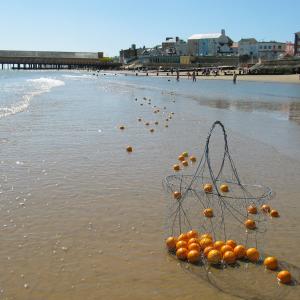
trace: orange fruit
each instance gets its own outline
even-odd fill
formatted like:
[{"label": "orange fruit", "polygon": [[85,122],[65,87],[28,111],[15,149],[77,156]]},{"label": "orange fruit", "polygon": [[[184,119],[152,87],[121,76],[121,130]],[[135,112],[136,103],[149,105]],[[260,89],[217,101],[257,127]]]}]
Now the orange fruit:
[{"label": "orange fruit", "polygon": [[242,245],[238,245],[234,248],[234,252],[237,258],[244,258],[246,255],[246,248]]},{"label": "orange fruit", "polygon": [[185,159],[186,158],[182,155],[178,156],[178,158],[179,161],[184,161]]},{"label": "orange fruit", "polygon": [[176,249],[183,248],[187,248],[187,242],[182,240],[180,242],[179,240],[176,244]]},{"label": "orange fruit", "polygon": [[233,250],[235,248],[237,244],[236,243],[234,240],[227,240],[226,243],[226,245],[228,245],[232,247]]},{"label": "orange fruit", "polygon": [[173,170],[175,171],[179,171],[180,170],[180,166],[178,164],[174,164],[176,165],[173,165]]},{"label": "orange fruit", "polygon": [[214,250],[213,246],[209,246],[205,248],[203,252],[204,256],[207,257],[209,252],[212,250]]},{"label": "orange fruit", "polygon": [[246,252],[246,257],[252,262],[257,262],[259,259],[259,253],[257,249],[255,248],[249,248]]},{"label": "orange fruit", "polygon": [[121,125],[119,128],[119,129],[124,130],[125,128],[125,126]]},{"label": "orange fruit", "polygon": [[169,251],[174,251],[176,248],[177,239],[176,238],[171,236],[172,237],[168,237],[166,240],[166,245]]},{"label": "orange fruit", "polygon": [[200,239],[208,238],[212,240],[213,240],[212,236],[210,234],[206,233],[202,235],[201,235]]},{"label": "orange fruit", "polygon": [[188,245],[194,243],[200,244],[199,243],[199,242],[197,238],[192,238],[188,240]]},{"label": "orange fruit", "polygon": [[214,248],[218,250],[220,250],[223,245],[225,245],[224,241],[216,241],[214,244]]},{"label": "orange fruit", "polygon": [[188,161],[184,160],[183,162],[182,160],[182,165],[186,167],[187,165],[188,167]]},{"label": "orange fruit", "polygon": [[127,152],[132,152],[133,150],[134,149],[130,146],[129,146],[126,148]]},{"label": "orange fruit", "polygon": [[253,214],[257,214],[257,208],[255,206],[251,205],[250,206],[249,205],[247,209],[248,213]]},{"label": "orange fruit", "polygon": [[280,283],[282,283],[287,284],[291,282],[292,278],[290,272],[286,270],[284,270],[280,271],[277,275],[277,278]]},{"label": "orange fruit", "polygon": [[208,254],[207,256],[208,262],[210,262],[212,264],[216,264],[220,263],[221,259],[221,255],[220,251],[213,249],[215,250],[211,250]]},{"label": "orange fruit", "polygon": [[138,121],[141,122],[143,120],[140,118],[138,118]]},{"label": "orange fruit", "polygon": [[220,190],[223,192],[229,192],[229,188],[227,184],[223,184],[220,186]]},{"label": "orange fruit", "polygon": [[255,221],[254,221],[250,219],[246,220],[244,224],[247,229],[254,230],[256,228],[256,224]]},{"label": "orange fruit", "polygon": [[187,235],[188,239],[195,238],[199,237],[198,236],[198,232],[195,230],[189,230],[191,231],[187,232]]},{"label": "orange fruit", "polygon": [[208,184],[210,183],[206,184],[203,186],[203,189],[206,194],[207,193],[211,193],[213,191],[213,187],[212,184]]},{"label": "orange fruit", "polygon": [[194,156],[190,156],[190,161],[192,162],[196,162],[196,157]]},{"label": "orange fruit", "polygon": [[236,257],[233,251],[227,251],[223,254],[223,258],[222,258],[225,263],[230,264],[234,264],[236,260]]},{"label": "orange fruit", "polygon": [[213,213],[213,209],[212,208],[208,208],[203,211],[203,215],[208,218],[212,218],[214,216]]},{"label": "orange fruit", "polygon": [[176,199],[180,199],[182,195],[181,192],[178,191],[174,191],[173,193],[173,197]]},{"label": "orange fruit", "polygon": [[211,239],[207,238],[202,238],[204,239],[201,239],[199,243],[201,248],[202,250],[203,248],[203,250],[209,246],[213,246],[213,243]]},{"label": "orange fruit", "polygon": [[[188,152],[184,152],[183,151],[182,156],[187,157],[188,157]],[[169,118],[171,119],[170,115]]]},{"label": "orange fruit", "polygon": [[152,128],[151,127],[150,132],[154,132],[154,129]]},{"label": "orange fruit", "polygon": [[264,264],[267,269],[273,270],[277,269],[278,265],[278,262],[276,258],[274,257],[267,257],[266,259],[265,257]]},{"label": "orange fruit", "polygon": [[200,258],[200,252],[196,250],[192,250],[188,252],[187,258],[189,262],[194,263],[198,262]]},{"label": "orange fruit", "polygon": [[148,122],[146,122],[145,125],[148,126],[151,124]]},{"label": "orange fruit", "polygon": [[269,213],[271,210],[270,206],[266,204],[265,204],[261,206],[261,210],[266,213]]},{"label": "orange fruit", "polygon": [[220,249],[221,254],[224,255],[224,253],[228,251],[233,252],[233,248],[231,246],[227,245],[223,245]]},{"label": "orange fruit", "polygon": [[270,215],[272,217],[279,217],[279,214],[277,210],[271,210]]},{"label": "orange fruit", "polygon": [[197,250],[199,253],[201,249],[199,244],[197,243],[192,243],[188,245],[188,249],[189,251],[193,250]]},{"label": "orange fruit", "polygon": [[179,241],[183,240],[187,242],[189,240],[187,234],[185,233],[183,233],[178,236],[178,241]]},{"label": "orange fruit", "polygon": [[179,248],[176,252],[176,254],[177,258],[181,260],[185,260],[187,259],[188,251],[186,248]]}]

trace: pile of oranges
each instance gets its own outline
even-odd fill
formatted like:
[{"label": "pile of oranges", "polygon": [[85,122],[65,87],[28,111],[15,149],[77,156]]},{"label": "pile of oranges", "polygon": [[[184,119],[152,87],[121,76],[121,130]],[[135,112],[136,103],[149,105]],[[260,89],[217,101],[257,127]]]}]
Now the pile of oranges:
[{"label": "pile of oranges", "polygon": [[[201,260],[206,260],[209,264],[216,265],[221,263],[226,264],[234,264],[238,260],[247,260],[254,263],[258,262],[260,258],[260,252],[255,248],[247,248],[243,245],[239,245],[236,241],[232,240],[222,241],[220,240],[214,241],[211,235],[207,233],[201,235],[195,230],[191,230],[188,232],[182,233],[177,237],[170,236],[166,240],[166,245],[168,250],[176,255],[176,257],[180,260],[195,264]],[[287,284],[291,282],[291,275],[287,270],[282,270],[276,275],[279,282]],[[264,259],[264,264],[267,269],[272,270],[278,269],[278,260],[274,257],[268,257]]]},{"label": "pile of oranges", "polygon": [[[188,152],[184,151],[186,152],[182,152],[178,157],[178,159],[182,165],[182,166],[187,167],[189,164],[189,159],[191,163],[195,163],[197,160],[197,158],[193,155],[189,156]],[[181,169],[180,164],[174,164],[173,166],[173,170],[176,171],[180,171]]]}]

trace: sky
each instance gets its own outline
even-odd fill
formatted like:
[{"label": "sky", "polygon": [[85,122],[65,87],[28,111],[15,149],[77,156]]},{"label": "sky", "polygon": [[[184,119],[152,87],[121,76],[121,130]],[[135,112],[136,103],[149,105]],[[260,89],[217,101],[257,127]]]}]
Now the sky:
[{"label": "sky", "polygon": [[258,40],[294,41],[294,32],[300,31],[300,0],[292,0],[186,0],[97,0],[0,0],[0,50],[38,50],[61,51],[87,51],[94,52],[103,51],[105,56],[113,56],[118,55],[120,49],[126,49],[132,44],[149,47],[160,44],[166,37],[178,36],[186,41],[191,34],[220,32],[223,28],[229,37],[237,42],[240,38],[254,37]]}]

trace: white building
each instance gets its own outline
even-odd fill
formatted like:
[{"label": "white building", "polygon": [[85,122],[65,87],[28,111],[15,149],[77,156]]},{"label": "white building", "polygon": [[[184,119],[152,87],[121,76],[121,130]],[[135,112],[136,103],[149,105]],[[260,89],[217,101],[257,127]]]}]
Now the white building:
[{"label": "white building", "polygon": [[263,60],[272,60],[277,59],[283,56],[284,56],[286,44],[284,43],[273,41],[269,41],[271,42],[258,42],[258,57]]},{"label": "white building", "polygon": [[172,38],[174,37],[167,37],[165,41],[163,42],[162,43],[162,49],[165,54],[170,55],[187,55],[188,50],[187,47],[187,43],[183,40],[178,37]]},{"label": "white building", "polygon": [[239,56],[246,56],[246,55],[252,58],[257,58],[258,56],[258,43],[256,39],[254,38],[248,38],[244,39],[242,38],[238,43],[238,52]]},{"label": "white building", "polygon": [[226,30],[222,29],[221,33],[196,34],[192,35],[188,40],[188,51],[190,55],[199,56],[208,56],[225,55],[229,55],[233,53],[231,48],[233,41],[229,37],[225,35],[225,31]]}]

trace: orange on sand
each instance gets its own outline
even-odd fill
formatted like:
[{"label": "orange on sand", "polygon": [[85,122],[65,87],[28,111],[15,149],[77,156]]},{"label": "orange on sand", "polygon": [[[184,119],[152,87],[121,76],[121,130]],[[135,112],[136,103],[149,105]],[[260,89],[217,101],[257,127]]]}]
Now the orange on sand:
[{"label": "orange on sand", "polygon": [[291,282],[292,278],[292,277],[289,271],[285,270],[280,271],[277,275],[277,278],[280,283],[282,283],[287,284]]},{"label": "orange on sand", "polygon": [[205,248],[203,252],[204,256],[207,257],[209,252],[212,250],[214,250],[213,246],[209,246]]},{"label": "orange on sand", "polygon": [[203,250],[209,246],[213,246],[213,243],[211,239],[208,238],[204,238],[200,240],[199,243],[202,250]]},{"label": "orange on sand", "polygon": [[214,216],[213,211],[213,209],[212,208],[208,208],[203,211],[203,215],[208,218],[212,218]]},{"label": "orange on sand", "polygon": [[237,245],[235,241],[233,240],[227,240],[226,243],[226,245],[230,245],[228,246],[232,247],[233,250],[236,246]]},{"label": "orange on sand", "polygon": [[182,155],[178,156],[178,158],[179,161],[184,161],[185,159],[186,158]]},{"label": "orange on sand", "polygon": [[259,259],[259,253],[257,249],[255,248],[251,248],[247,249],[246,253],[246,257],[252,262],[257,262]]},{"label": "orange on sand", "polygon": [[177,239],[174,237],[168,237],[166,240],[166,245],[169,251],[174,251],[176,248]]},{"label": "orange on sand", "polygon": [[277,210],[271,210],[270,215],[272,217],[279,217],[279,214]]},{"label": "orange on sand", "polygon": [[200,252],[196,250],[192,250],[188,252],[187,258],[190,263],[195,263],[199,261],[200,257]]},{"label": "orange on sand", "polygon": [[176,252],[176,254],[177,258],[181,260],[185,260],[187,259],[188,251],[186,248],[179,248]]},{"label": "orange on sand", "polygon": [[183,233],[178,236],[178,241],[183,240],[187,242],[189,239],[186,233]]},{"label": "orange on sand", "polygon": [[182,165],[186,167],[187,165],[188,167],[188,161],[184,160],[183,162],[182,160]]},{"label": "orange on sand", "polygon": [[210,262],[212,264],[216,264],[220,263],[221,259],[221,255],[220,251],[213,249],[215,250],[211,250],[208,254],[207,256],[208,262]]},{"label": "orange on sand", "polygon": [[277,269],[278,265],[278,262],[276,258],[274,257],[268,257],[264,260],[264,264],[266,268],[270,270],[274,270]]},{"label": "orange on sand", "polygon": [[244,224],[247,229],[254,230],[256,228],[256,224],[255,221],[254,221],[250,219],[246,220]]},{"label": "orange on sand", "polygon": [[188,239],[195,238],[199,237],[198,236],[198,232],[195,230],[189,230],[191,231],[187,232],[187,235]]},{"label": "orange on sand", "polygon": [[234,252],[237,258],[242,258],[246,256],[246,248],[242,245],[238,245],[234,248]]},{"label": "orange on sand", "polygon": [[194,243],[200,244],[199,243],[199,242],[197,238],[192,238],[188,240],[188,245]]},{"label": "orange on sand", "polygon": [[266,213],[269,213],[271,210],[270,206],[266,204],[265,204],[261,206],[261,210]]},{"label": "orange on sand", "polygon": [[181,192],[178,191],[174,191],[173,193],[173,197],[176,199],[180,199],[182,195]]},{"label": "orange on sand", "polygon": [[224,253],[228,251],[233,252],[233,248],[231,246],[227,245],[223,245],[220,250],[221,254],[223,255],[226,254]]},{"label": "orange on sand", "polygon": [[225,245],[224,241],[216,241],[214,244],[214,248],[218,250],[220,250],[223,245]]},{"label": "orange on sand", "polygon": [[190,156],[190,161],[192,162],[196,162],[196,157],[194,156]]},{"label": "orange on sand", "polygon": [[173,170],[175,171],[179,171],[180,170],[180,166],[178,164],[174,164],[176,165],[173,165]]},{"label": "orange on sand", "polygon": [[205,184],[203,188],[204,192],[207,193],[211,193],[213,191],[213,187],[212,184],[208,184],[210,183],[206,184]]},{"label": "orange on sand", "polygon": [[183,248],[187,248],[187,242],[182,240],[180,242],[179,240],[176,244],[176,249]]},{"label": "orange on sand", "polygon": [[225,263],[230,264],[234,264],[236,260],[236,257],[233,251],[226,251],[223,256],[223,258],[222,258]]},{"label": "orange on sand", "polygon": [[212,240],[213,240],[212,236],[210,234],[206,233],[204,234],[202,234],[200,238],[200,240],[204,238],[208,238]]},{"label": "orange on sand", "polygon": [[227,184],[223,184],[220,186],[220,190],[223,192],[229,192],[229,188]]},{"label": "orange on sand", "polygon": [[189,251],[193,250],[197,250],[199,253],[201,250],[200,245],[197,243],[192,243],[188,245],[188,249]]},{"label": "orange on sand", "polygon": [[127,152],[132,152],[133,150],[134,149],[130,146],[129,146],[126,148]]},{"label": "orange on sand", "polygon": [[248,213],[253,214],[257,214],[257,208],[255,206],[251,205],[250,206],[249,205],[247,209]]}]

